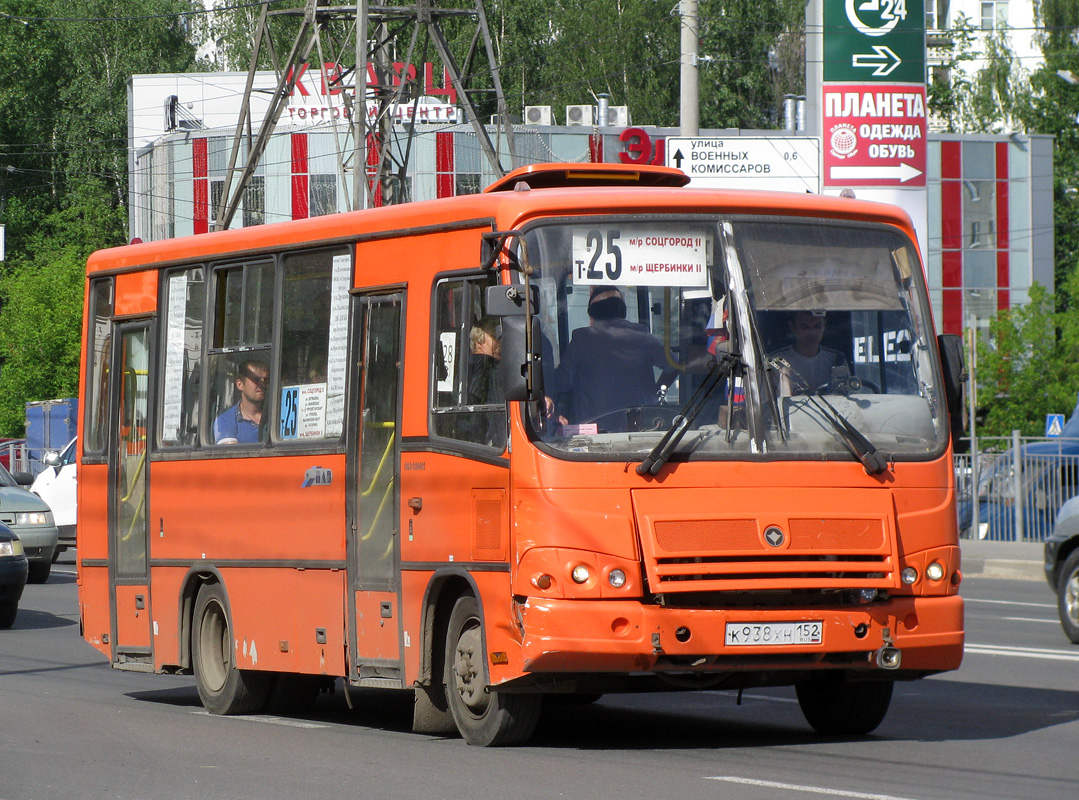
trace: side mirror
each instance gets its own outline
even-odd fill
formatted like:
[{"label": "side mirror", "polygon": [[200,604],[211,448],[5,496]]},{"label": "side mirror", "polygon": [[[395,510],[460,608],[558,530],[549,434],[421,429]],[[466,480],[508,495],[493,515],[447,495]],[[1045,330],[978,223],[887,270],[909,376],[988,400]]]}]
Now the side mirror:
[{"label": "side mirror", "polygon": [[32,473],[21,471],[16,471],[11,473],[12,477],[19,486],[29,487],[33,484],[35,477]]},{"label": "side mirror", "polygon": [[963,386],[969,376],[966,368],[963,338],[956,334],[940,334],[938,338],[938,345],[941,357],[944,381],[944,391],[948,408],[951,418],[951,426],[953,441],[963,434],[963,399],[964,395]]},{"label": "side mirror", "polygon": [[506,401],[535,401],[543,398],[543,381],[541,363],[541,332],[538,318],[531,316],[531,350],[528,346],[528,338],[526,334],[526,316],[507,316],[502,318],[502,329],[500,371]]},{"label": "side mirror", "polygon": [[46,452],[42,460],[45,466],[52,467],[60,466],[60,452],[55,450],[51,450]]}]

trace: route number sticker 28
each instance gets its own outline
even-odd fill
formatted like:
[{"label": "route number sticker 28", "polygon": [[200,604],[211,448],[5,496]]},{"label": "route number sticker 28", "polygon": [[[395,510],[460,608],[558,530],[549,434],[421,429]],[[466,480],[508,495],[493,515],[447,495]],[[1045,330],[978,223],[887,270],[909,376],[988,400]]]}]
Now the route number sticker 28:
[{"label": "route number sticker 28", "polygon": [[633,226],[575,228],[572,235],[573,283],[586,285],[613,284],[632,286],[661,286],[702,287],[707,285],[707,267],[711,236],[701,229],[681,231]]}]

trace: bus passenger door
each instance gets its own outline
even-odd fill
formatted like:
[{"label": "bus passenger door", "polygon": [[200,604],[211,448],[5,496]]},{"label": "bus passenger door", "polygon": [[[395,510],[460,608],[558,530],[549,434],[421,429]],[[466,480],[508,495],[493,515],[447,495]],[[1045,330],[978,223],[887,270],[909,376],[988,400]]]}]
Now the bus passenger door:
[{"label": "bus passenger door", "polygon": [[399,582],[398,493],[402,349],[402,293],[361,295],[353,298],[354,396],[358,398],[356,420],[349,443],[348,554],[349,596],[353,598],[349,612],[350,678],[368,685],[395,685],[403,676],[400,643]]},{"label": "bus passenger door", "polygon": [[114,402],[109,444],[109,483],[108,496],[110,581],[112,594],[112,659],[115,666],[138,670],[152,670],[151,610],[149,589],[147,520],[148,482],[147,441],[150,429],[148,401],[151,336],[149,322],[136,322],[117,326],[118,347],[114,350],[111,393]]}]

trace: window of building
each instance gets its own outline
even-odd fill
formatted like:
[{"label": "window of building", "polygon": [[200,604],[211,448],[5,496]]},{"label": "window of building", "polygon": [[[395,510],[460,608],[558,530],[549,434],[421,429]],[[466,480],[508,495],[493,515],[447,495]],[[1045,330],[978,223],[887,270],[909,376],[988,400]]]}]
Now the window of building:
[{"label": "window of building", "polygon": [[433,435],[491,447],[501,451],[506,445],[506,411],[499,371],[500,352],[500,329],[495,319],[483,315],[483,296],[485,288],[495,283],[492,275],[441,280],[435,288],[435,356],[433,360],[431,430]]},{"label": "window of building", "polygon": [[165,282],[165,329],[161,396],[161,420],[159,443],[161,447],[193,446],[198,442],[198,414],[201,377],[205,291],[204,268],[197,267],[168,273]]},{"label": "window of building", "polygon": [[1008,0],[982,0],[980,7],[981,20],[980,21],[980,26],[982,30],[991,31],[1001,29],[1007,27],[1008,23]]},{"label": "window of building", "polygon": [[309,184],[308,194],[309,202],[309,216],[314,217],[338,212],[338,174],[339,170],[338,157],[334,144],[335,137],[322,135],[309,135],[307,139]]},{"label": "window of building", "polygon": [[948,25],[947,21],[949,0],[926,0],[925,6],[926,20],[926,30],[930,31],[946,29]]}]

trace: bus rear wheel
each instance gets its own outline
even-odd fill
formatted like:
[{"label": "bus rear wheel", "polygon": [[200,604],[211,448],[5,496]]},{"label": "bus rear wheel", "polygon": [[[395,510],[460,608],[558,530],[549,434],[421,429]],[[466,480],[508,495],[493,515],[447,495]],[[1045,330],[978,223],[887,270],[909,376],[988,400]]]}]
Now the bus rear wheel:
[{"label": "bus rear wheel", "polygon": [[888,711],[893,691],[893,682],[889,680],[879,681],[851,682],[840,678],[830,677],[801,682],[796,685],[796,692],[800,707],[807,721],[818,733],[826,735],[863,735],[869,733],[879,726]]},{"label": "bus rear wheel", "polygon": [[192,658],[197,687],[202,704],[212,714],[235,715],[257,712],[264,705],[269,691],[272,677],[271,673],[241,670],[235,667],[233,656],[234,650],[225,593],[220,583],[211,583],[203,586],[198,595],[194,611]]},{"label": "bus rear wheel", "polygon": [[449,619],[445,661],[445,681],[448,704],[455,723],[463,738],[470,744],[484,746],[501,746],[523,743],[532,735],[538,721],[542,699],[539,694],[508,694],[488,691],[489,677],[485,652],[479,604],[473,596],[463,596],[457,600]]}]

